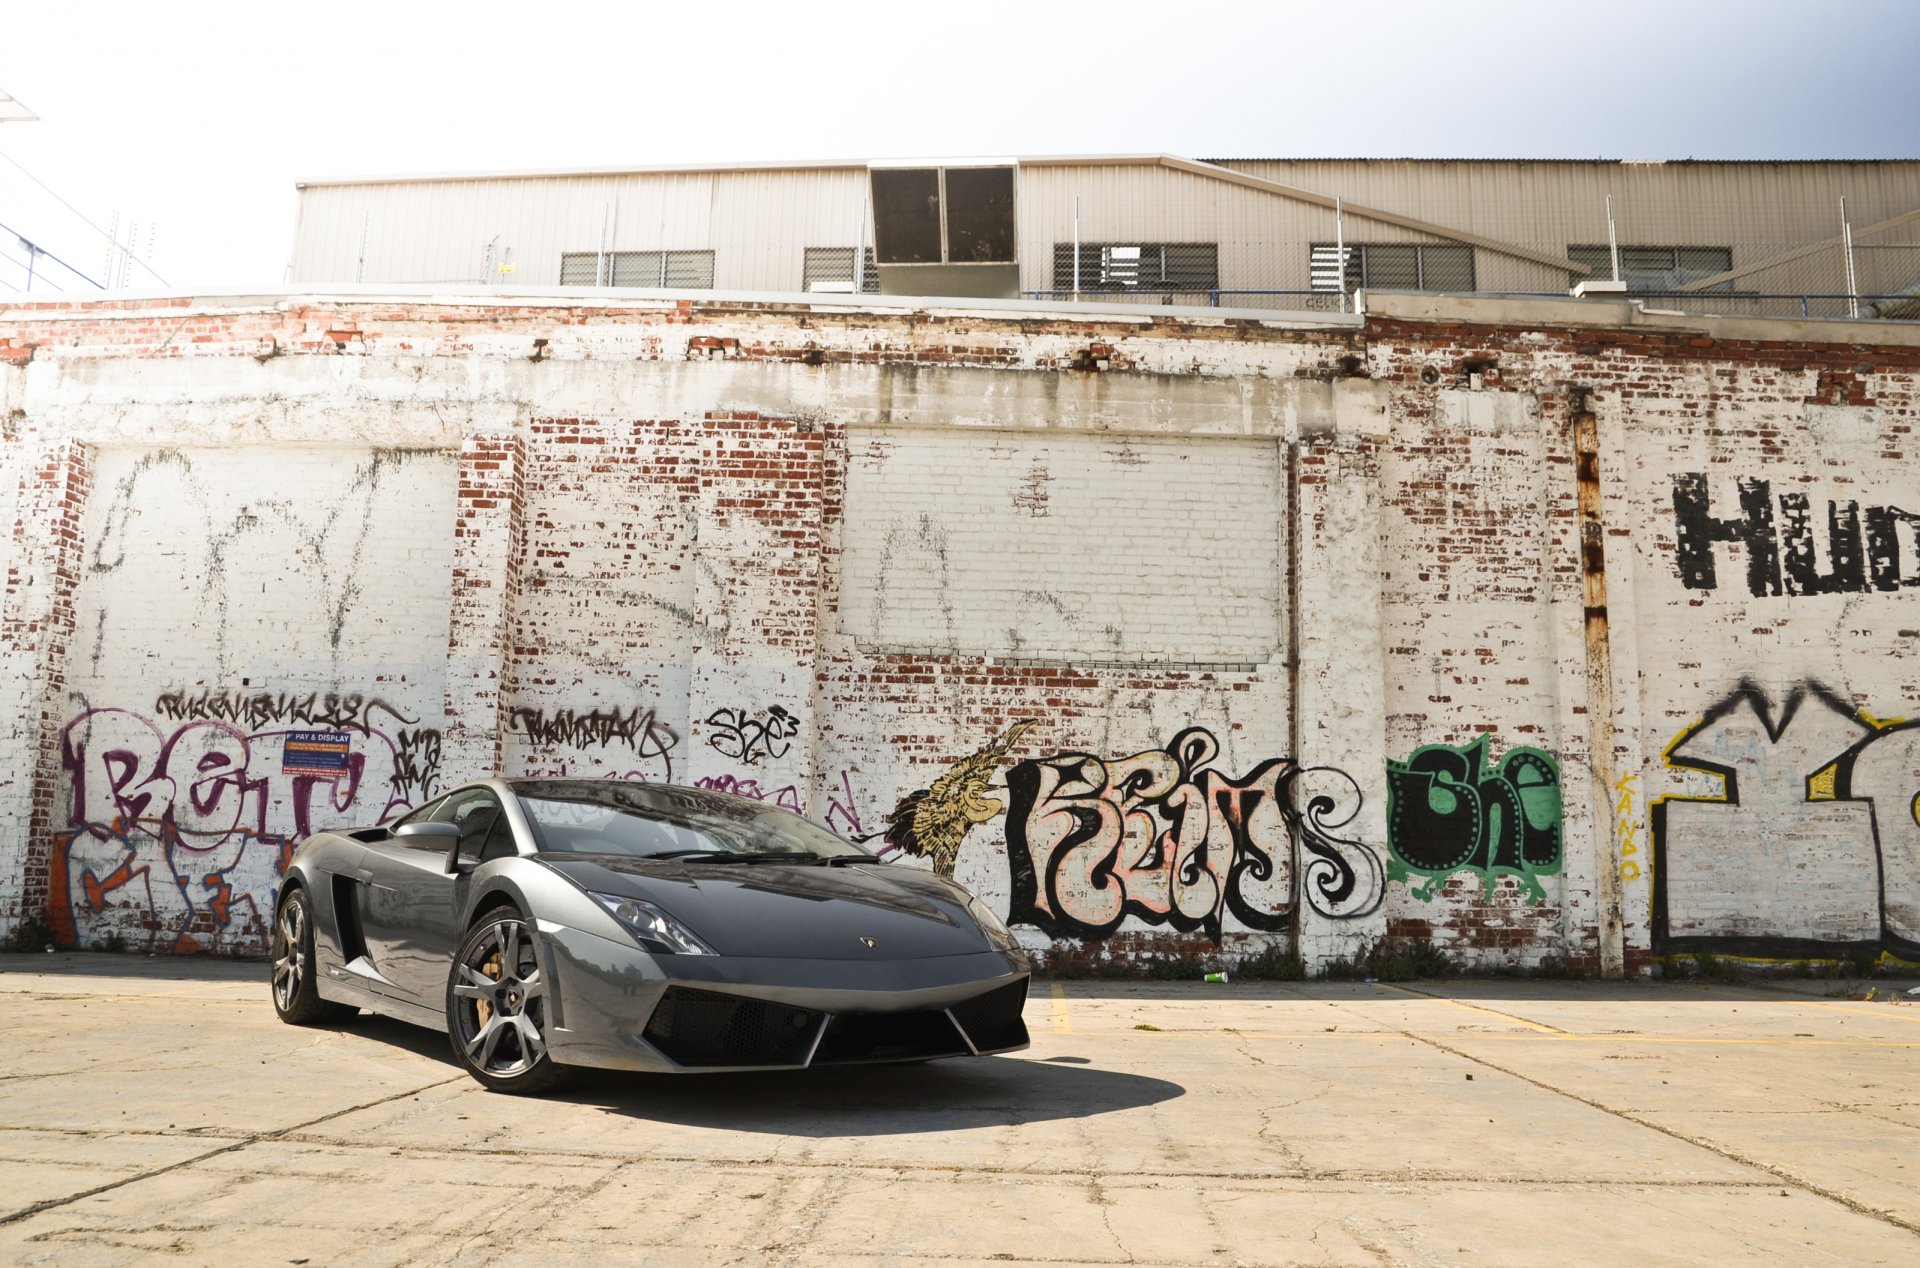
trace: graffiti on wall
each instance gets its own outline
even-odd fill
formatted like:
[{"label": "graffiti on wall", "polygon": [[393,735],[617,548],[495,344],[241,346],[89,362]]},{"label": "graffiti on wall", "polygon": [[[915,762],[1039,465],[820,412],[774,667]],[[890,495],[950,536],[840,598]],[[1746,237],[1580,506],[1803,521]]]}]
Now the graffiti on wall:
[{"label": "graffiti on wall", "polygon": [[799,719],[782,706],[774,705],[755,713],[748,710],[723,707],[715,710],[705,721],[715,729],[708,742],[715,750],[748,766],[754,765],[762,758],[779,759],[789,751],[792,739],[800,731]]},{"label": "graffiti on wall", "polygon": [[1015,741],[1037,721],[1029,719],[1014,722],[1001,735],[960,761],[927,788],[916,790],[903,797],[885,821],[883,855],[894,852],[931,860],[935,873],[951,879],[961,845],[970,828],[993,819],[1005,809],[1004,803],[990,794],[989,786]]},{"label": "graffiti on wall", "polygon": [[[693,782],[696,787],[773,803],[796,813],[806,814],[805,804],[798,784],[763,783],[758,778],[722,774],[695,778]],[[853,788],[850,771],[843,769],[839,772],[836,785],[829,788],[825,798],[825,809],[819,820],[828,828],[857,842],[872,839],[862,835],[863,825]],[[648,781],[647,773],[637,770],[606,772],[603,779]]]},{"label": "graffiti on wall", "polygon": [[1030,924],[1055,937],[1099,938],[1113,933],[1128,916],[1184,932],[1203,931],[1217,943],[1229,914],[1249,930],[1278,931],[1290,927],[1297,913],[1296,890],[1316,912],[1333,919],[1359,918],[1376,910],[1384,894],[1384,872],[1375,851],[1337,834],[1360,811],[1361,793],[1349,775],[1331,768],[1303,768],[1287,758],[1269,759],[1237,779],[1210,765],[1221,750],[1212,732],[1196,727],[1181,731],[1166,747],[1112,760],[1085,753],[1064,753],[1016,764],[1008,772],[1007,853],[1011,883],[1009,921]]},{"label": "graffiti on wall", "polygon": [[288,727],[248,728],[228,719],[198,718],[174,725],[119,708],[93,708],[72,719],[58,737],[66,787],[63,828],[55,835],[51,884],[54,923],[67,941],[83,945],[96,936],[114,932],[147,949],[192,951],[210,945],[263,950],[277,889],[295,844],[311,832],[343,822],[377,823],[428,797],[439,784],[440,732],[415,725],[392,736],[370,723],[365,731],[318,732]]},{"label": "graffiti on wall", "polygon": [[440,785],[439,776],[442,752],[442,733],[436,728],[402,728],[395,732],[393,771],[389,781],[393,798],[409,805],[419,804],[436,795]]},{"label": "graffiti on wall", "polygon": [[332,730],[350,730],[366,736],[383,716],[387,724],[413,725],[414,721],[383,699],[355,693],[323,692],[281,692],[203,689],[198,691],[170,690],[160,694],[153,705],[154,716],[172,721],[217,720],[256,730],[277,724]]},{"label": "graffiti on wall", "polygon": [[508,732],[526,736],[531,743],[585,750],[610,748],[617,740],[638,759],[660,763],[662,781],[672,781],[672,755],[680,736],[657,717],[653,708],[638,706],[628,709],[594,707],[589,710],[520,706],[510,711]]},{"label": "graffiti on wall", "polygon": [[1489,760],[1486,734],[1463,746],[1427,745],[1417,749],[1404,761],[1388,760],[1388,879],[1410,882],[1412,897],[1430,902],[1451,875],[1462,870],[1478,874],[1489,898],[1500,875],[1514,875],[1534,903],[1547,896],[1539,878],[1557,873],[1561,868],[1563,826],[1558,765],[1549,754],[1531,747],[1512,748],[1497,764]]},{"label": "graffiti on wall", "polygon": [[1676,737],[1664,755],[1669,769],[1708,775],[1719,782],[1719,791],[1703,796],[1668,795],[1652,805],[1654,951],[1661,953],[1702,951],[1782,957],[1835,956],[1881,951],[1920,960],[1920,720],[1879,720],[1820,683],[1801,683],[1778,702],[1755,683],[1743,682]]},{"label": "graffiti on wall", "polygon": [[1766,479],[1739,479],[1736,484],[1737,513],[1715,514],[1705,473],[1693,472],[1673,475],[1676,564],[1682,583],[1689,589],[1714,590],[1719,584],[1716,550],[1722,544],[1738,544],[1744,549],[1747,590],[1755,597],[1884,591],[1920,586],[1920,515],[1892,506],[1828,500],[1824,518],[1826,567],[1821,566],[1812,505],[1804,492],[1781,493],[1776,500]]},{"label": "graffiti on wall", "polygon": [[764,785],[756,778],[742,778],[729,774],[698,777],[693,782],[696,787],[762,801],[767,801],[797,813],[804,813],[803,801],[797,784],[788,783],[778,786]]},{"label": "graffiti on wall", "polygon": [[1635,770],[1621,774],[1615,785],[1616,800],[1614,808],[1615,836],[1619,844],[1619,874],[1622,881],[1638,880],[1643,874],[1640,833],[1644,800],[1639,787],[1640,773]]}]

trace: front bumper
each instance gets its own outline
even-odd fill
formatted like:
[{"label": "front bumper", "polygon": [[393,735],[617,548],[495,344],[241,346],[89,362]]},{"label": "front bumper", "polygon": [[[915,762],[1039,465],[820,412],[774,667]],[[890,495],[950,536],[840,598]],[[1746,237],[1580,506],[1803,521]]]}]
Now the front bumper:
[{"label": "front bumper", "polygon": [[549,977],[549,1052],[561,1064],[656,1072],[766,1070],[1015,1051],[1028,1045],[1019,1011],[1029,972],[1023,960],[998,950],[914,960],[817,960],[653,955],[635,946],[564,926],[539,923]]}]

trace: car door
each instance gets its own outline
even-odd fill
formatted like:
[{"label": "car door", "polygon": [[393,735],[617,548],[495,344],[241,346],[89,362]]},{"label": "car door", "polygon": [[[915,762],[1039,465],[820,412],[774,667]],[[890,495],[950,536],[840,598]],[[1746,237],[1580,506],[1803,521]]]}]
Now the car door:
[{"label": "car door", "polygon": [[[363,914],[365,943],[375,968],[409,1000],[437,1011],[443,1008],[448,969],[458,936],[460,876],[449,867],[450,853],[445,837],[397,837],[368,846]],[[455,824],[462,834],[456,848],[470,860],[483,854],[495,832],[510,833],[498,799],[487,789],[469,789],[449,795],[429,816],[434,821]]]}]

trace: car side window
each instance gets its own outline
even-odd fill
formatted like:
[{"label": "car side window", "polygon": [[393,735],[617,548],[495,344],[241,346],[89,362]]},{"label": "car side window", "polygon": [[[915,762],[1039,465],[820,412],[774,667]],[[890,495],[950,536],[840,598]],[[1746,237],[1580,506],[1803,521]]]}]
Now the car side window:
[{"label": "car side window", "polygon": [[[478,861],[483,859],[483,854],[497,825],[501,826],[504,816],[498,801],[488,790],[475,789],[449,796],[433,816],[435,821],[452,823],[461,829],[457,856],[463,860]],[[507,852],[511,852],[510,835]]]},{"label": "car side window", "polygon": [[517,854],[512,827],[508,817],[503,813],[499,813],[496,817],[480,854],[480,862],[486,862],[497,858],[511,857]]},{"label": "car side window", "polygon": [[440,807],[442,799],[437,798],[405,813],[389,822],[388,828],[392,829],[409,823],[430,821],[435,811]]}]

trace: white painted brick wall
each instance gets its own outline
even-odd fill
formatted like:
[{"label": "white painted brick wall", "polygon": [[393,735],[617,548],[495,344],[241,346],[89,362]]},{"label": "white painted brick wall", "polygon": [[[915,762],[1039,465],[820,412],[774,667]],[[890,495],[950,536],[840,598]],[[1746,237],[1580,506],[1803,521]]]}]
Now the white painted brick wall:
[{"label": "white painted brick wall", "polygon": [[[1486,964],[1593,955],[1606,873],[1621,874],[1629,950],[1644,965],[1656,937],[1650,830],[1661,797],[1727,799],[1728,781],[1661,756],[1719,706],[1740,707],[1672,752],[1734,769],[1741,801],[1667,801],[1669,937],[1920,937],[1920,821],[1898,813],[1920,789],[1919,731],[1892,722],[1920,715],[1920,588],[1756,597],[1745,590],[1745,547],[1717,543],[1718,587],[1686,588],[1677,571],[1673,476],[1703,472],[1718,517],[1736,514],[1737,480],[1767,479],[1780,539],[1783,494],[1809,499],[1818,570],[1834,567],[1827,503],[1920,509],[1911,352],[1794,326],[1795,346],[1722,348],[1692,329],[1537,330],[1443,322],[1367,333],[1049,322],[1041,330],[954,312],[928,320],[639,305],[586,321],[559,301],[458,310],[408,302],[46,316],[29,370],[4,370],[24,454],[79,443],[95,455],[73,647],[60,666],[29,648],[8,653],[21,713],[56,686],[84,713],[87,840],[63,856],[62,892],[96,929],[93,892],[146,903],[149,942],[253,928],[276,861],[234,836],[236,806],[278,836],[295,813],[273,751],[208,720],[154,716],[161,693],[308,689],[386,698],[425,728],[446,710],[511,771],[708,778],[786,788],[816,817],[861,836],[1018,722],[1032,723],[987,775],[984,794],[1003,803],[1014,764],[1070,753],[1116,763],[1202,726],[1220,746],[1213,769],[1237,777],[1276,757],[1343,765],[1366,799],[1351,832],[1377,849],[1386,819],[1385,765],[1427,745],[1541,748],[1560,764],[1563,864],[1531,895],[1511,876],[1454,875],[1423,900],[1401,879],[1365,917],[1302,925],[1310,954],[1346,954],[1377,935],[1426,936]],[[1619,791],[1595,785],[1571,416],[1578,388],[1598,415]],[[1330,436],[1358,482],[1301,498],[1301,664],[1287,664],[1288,445]],[[444,544],[454,502],[452,453],[523,446],[524,502],[478,507],[460,564]],[[182,806],[201,855],[130,852],[113,839],[119,791]],[[965,833],[954,874],[1003,907],[1015,888],[1004,812]],[[777,705],[801,719],[796,743],[770,759],[735,760],[719,711]],[[24,719],[7,732],[0,823],[24,832],[37,739]],[[1206,930],[1130,914],[1107,945],[1129,955],[1201,948]],[[385,446],[439,451],[378,467],[384,509],[370,519],[354,478]],[[448,687],[449,570],[458,566],[460,648]],[[406,775],[395,752],[338,814]],[[743,439],[730,492],[710,479],[729,437]],[[185,318],[213,332],[187,355],[164,339]],[[611,734],[643,711],[662,729],[634,745]],[[1229,913],[1222,955],[1259,945]],[[1868,858],[1880,859],[1885,910],[1869,910]],[[1902,526],[1901,567],[1920,573],[1920,539]],[[1070,368],[1095,344],[1109,349],[1107,373]],[[58,548],[28,536],[33,568],[51,571]],[[1372,379],[1337,377],[1356,349]],[[791,501],[753,506],[761,479]]]},{"label": "white painted brick wall", "polygon": [[[81,942],[115,931],[151,947],[259,942],[277,883],[281,839],[332,824],[376,822],[429,790],[405,776],[406,755],[429,764],[421,733],[442,726],[454,474],[451,456],[435,452],[281,447],[269,455],[246,450],[98,449],[85,521],[86,567],[79,587],[64,744],[69,760],[55,815],[69,841],[56,842],[56,864]],[[309,790],[281,770],[287,732],[294,730],[346,733],[362,773]]]},{"label": "white painted brick wall", "polygon": [[1265,663],[1281,654],[1283,474],[1279,447],[1271,443],[1130,437],[1052,437],[861,429],[851,434],[842,626],[863,648],[983,654],[1089,663]]}]

